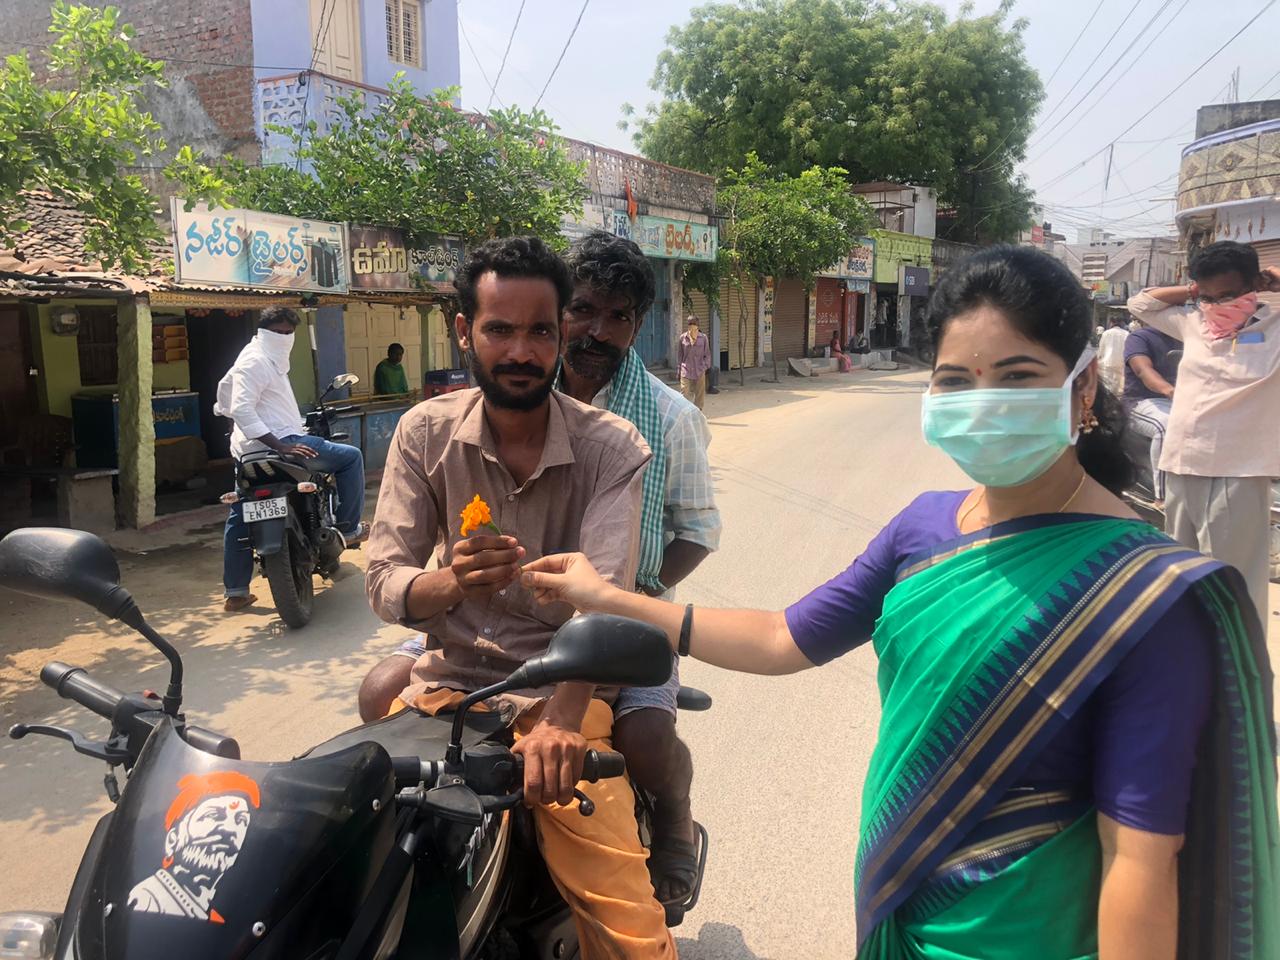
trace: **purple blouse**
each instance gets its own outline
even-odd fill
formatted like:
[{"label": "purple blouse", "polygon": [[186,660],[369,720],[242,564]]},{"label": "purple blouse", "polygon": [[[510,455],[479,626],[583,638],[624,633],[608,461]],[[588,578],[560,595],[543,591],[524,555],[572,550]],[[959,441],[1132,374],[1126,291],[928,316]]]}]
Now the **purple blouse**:
[{"label": "purple blouse", "polygon": [[[1032,763],[1019,785],[1044,789],[1067,787],[1092,795],[1098,810],[1124,825],[1153,833],[1176,835],[1184,832],[1197,743],[1208,716],[1212,696],[1214,625],[1203,607],[1189,591],[1179,598],[1107,678]],[[966,492],[924,493],[892,520],[847,569],[788,608],[784,614],[793,639],[806,656],[820,666],[869,641],[902,561],[960,536],[955,517]]]}]

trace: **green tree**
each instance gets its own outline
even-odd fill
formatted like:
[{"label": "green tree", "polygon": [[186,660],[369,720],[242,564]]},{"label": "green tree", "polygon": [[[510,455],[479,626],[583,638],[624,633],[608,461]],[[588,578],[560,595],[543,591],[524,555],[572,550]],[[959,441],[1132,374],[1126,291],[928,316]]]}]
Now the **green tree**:
[{"label": "green tree", "polygon": [[580,212],[586,193],[584,165],[572,161],[548,116],[543,111],[527,112],[512,108],[482,116],[461,112],[450,103],[457,91],[438,91],[433,99],[420,100],[408,82],[401,77],[392,80],[387,100],[371,108],[359,94],[338,101],[339,116],[322,135],[313,121],[301,129],[270,125],[269,131],[289,137],[297,162],[251,167],[233,159],[211,162],[184,147],[166,172],[181,183],[188,206],[198,201],[304,217],[398,227],[412,236],[431,231],[459,234],[472,243],[500,235],[531,234],[561,245],[560,225],[566,214]]},{"label": "green tree", "polygon": [[[754,152],[749,152],[743,168],[724,172],[717,195],[717,208],[721,226],[718,256],[715,264],[695,264],[685,267],[685,286],[702,292],[714,303],[718,298],[721,277],[739,285],[745,277],[757,291],[767,276],[803,278],[809,286],[814,275],[836,263],[874,222],[872,211],[863,199],[851,193],[845,169],[812,167],[793,177],[772,173]],[[746,309],[737,318],[740,345],[746,343]],[[774,376],[778,376],[777,357],[774,353]],[[746,367],[745,358],[740,358],[740,367]]]},{"label": "green tree", "polygon": [[981,242],[1011,237],[1029,221],[1031,193],[1013,168],[1024,156],[1035,112],[1044,95],[1038,76],[1025,60],[1022,36],[1026,21],[1008,22],[1011,0],[989,16],[973,17],[970,4],[952,21],[939,6],[910,2],[889,5],[861,0],[748,0],[744,4],[712,3],[695,9],[688,24],[671,30],[652,83],[663,99],[641,116],[624,106],[623,127],[635,126],[635,141],[647,157],[708,172],[740,165],[751,150],[770,168],[793,175],[813,165],[843,167],[854,181],[889,180],[934,186],[943,205],[959,209],[951,239]]},{"label": "green tree", "polygon": [[99,10],[58,1],[53,7],[50,31],[56,38],[47,49],[47,77],[37,76],[25,52],[7,56],[0,67],[0,247],[17,246],[30,226],[24,219],[23,190],[43,189],[75,207],[86,217],[85,252],[100,259],[105,267],[119,265],[129,272],[146,266],[151,258],[148,243],[162,238],[155,220],[156,202],[139,177],[127,171],[138,160],[165,148],[156,122],[138,106],[138,95],[148,83],[163,84],[162,65],[133,50],[133,27],[120,22],[118,9],[109,6]]}]

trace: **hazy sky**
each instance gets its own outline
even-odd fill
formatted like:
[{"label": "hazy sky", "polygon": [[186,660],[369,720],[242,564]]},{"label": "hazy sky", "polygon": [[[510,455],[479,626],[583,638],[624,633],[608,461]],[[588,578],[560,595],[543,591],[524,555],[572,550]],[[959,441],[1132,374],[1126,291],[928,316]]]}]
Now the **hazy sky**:
[{"label": "hazy sky", "polygon": [[[1265,0],[1019,0],[1014,14],[1030,20],[1025,36],[1028,58],[1046,82],[1054,73],[1024,167],[1051,222],[1074,242],[1078,225],[1100,224],[1120,234],[1141,235],[1170,232],[1173,196],[1181,148],[1192,139],[1197,107],[1227,98],[1232,71],[1240,67],[1240,100],[1280,97],[1280,3]],[[686,21],[692,0],[590,0],[572,45],[541,102],[569,136],[634,151],[629,135],[617,128],[622,103],[642,108],[656,98],[648,84],[669,27]],[[579,0],[527,0],[496,94],[501,102],[529,107],[537,99],[582,7]],[[484,107],[490,97],[490,83],[496,76],[521,0],[460,0],[463,98],[469,107]],[[1257,13],[1270,7],[1252,26],[1175,92],[1169,93]],[[1115,140],[1109,186],[1103,190],[1109,151],[1083,162]],[[1169,99],[1128,132],[1123,131],[1167,95]],[[998,0],[976,0],[978,14],[994,9]],[[1077,107],[1082,97],[1119,57],[1119,63]],[[953,16],[961,6],[958,0],[942,0]]]}]

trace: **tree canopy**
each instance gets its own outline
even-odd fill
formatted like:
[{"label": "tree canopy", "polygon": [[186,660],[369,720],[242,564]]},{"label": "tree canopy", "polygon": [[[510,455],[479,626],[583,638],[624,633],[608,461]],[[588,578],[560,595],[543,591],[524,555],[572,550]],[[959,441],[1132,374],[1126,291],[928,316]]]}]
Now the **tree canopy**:
[{"label": "tree canopy", "polygon": [[0,247],[18,246],[30,225],[23,218],[23,190],[43,189],[78,209],[86,218],[85,252],[100,259],[105,267],[119,265],[129,272],[149,262],[148,242],[162,238],[155,220],[156,202],[139,177],[128,171],[139,160],[165,148],[156,122],[138,106],[137,97],[147,83],[162,84],[162,63],[144,57],[132,48],[133,28],[120,22],[118,9],[109,6],[99,10],[58,1],[53,7],[50,31],[56,37],[47,49],[47,76],[37,76],[25,52],[7,56],[0,67]]},{"label": "tree canopy", "polygon": [[[718,257],[714,264],[690,264],[685,267],[685,287],[703,292],[712,302],[717,299],[721,276],[738,283],[743,276],[758,284],[766,277],[799,277],[810,283],[815,275],[835,264],[875,222],[869,204],[849,190],[847,171],[841,168],[810,167],[795,177],[772,172],[754,152],[749,152],[742,168],[722,173],[716,198],[721,227]],[[745,324],[745,316],[725,320]]]},{"label": "tree canopy", "polygon": [[889,5],[869,0],[748,0],[744,4],[712,3],[695,9],[688,24],[671,29],[652,83],[663,99],[641,116],[626,106],[638,148],[654,159],[707,172],[741,167],[752,150],[768,168],[795,176],[813,165],[845,168],[851,181],[889,180],[935,187],[942,205],[956,207],[958,216],[949,238],[974,242],[1008,238],[1024,227],[1030,217],[1031,191],[1013,167],[1023,157],[1043,87],[1023,54],[1024,20],[1008,22],[1011,0],[989,16],[973,17],[969,4],[954,21],[938,6],[911,2]]},{"label": "tree canopy", "polygon": [[289,137],[296,162],[250,167],[234,159],[210,161],[184,148],[167,172],[182,184],[184,199],[317,219],[375,224],[401,228],[412,237],[427,231],[457,234],[472,243],[496,236],[515,234],[535,235],[561,245],[560,223],[566,214],[579,213],[586,194],[584,165],[572,161],[545,112],[524,112],[515,107],[481,116],[461,112],[450,103],[456,90],[442,90],[430,99],[420,99],[409,83],[399,76],[391,81],[388,99],[371,107],[359,93],[338,101],[339,115],[322,135],[314,121],[301,128],[269,126],[268,131]]}]

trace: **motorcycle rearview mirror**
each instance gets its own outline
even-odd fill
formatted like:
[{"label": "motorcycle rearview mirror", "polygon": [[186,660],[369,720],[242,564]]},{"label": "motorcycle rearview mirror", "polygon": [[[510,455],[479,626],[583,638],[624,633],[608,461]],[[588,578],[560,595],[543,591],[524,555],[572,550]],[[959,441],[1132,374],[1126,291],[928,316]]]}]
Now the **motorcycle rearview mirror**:
[{"label": "motorcycle rearview mirror", "polygon": [[581,682],[610,686],[660,686],[671,678],[673,651],[664,631],[647,623],[614,615],[590,614],[572,619],[561,627],[552,638],[545,654],[526,662],[504,681],[470,694],[459,706],[454,716],[451,740],[446,755],[447,764],[458,765],[462,758],[461,739],[467,710],[476,703],[512,690],[535,688],[567,682]]},{"label": "motorcycle rearview mirror", "polygon": [[356,385],[360,382],[360,378],[356,375],[352,373],[344,373],[335,377],[330,385],[330,390],[338,390],[350,386]]},{"label": "motorcycle rearview mirror", "polygon": [[592,614],[575,618],[563,625],[553,637],[545,654],[527,662],[508,679],[513,688],[534,688],[566,682],[583,682],[613,686],[660,686],[669,680],[672,667],[672,650],[665,632],[650,624],[614,615]]},{"label": "motorcycle rearview mirror", "polygon": [[92,605],[109,618],[116,619],[131,601],[129,593],[121,587],[119,567],[112,551],[100,538],[84,531],[58,528],[23,528],[12,532],[0,540],[0,583],[13,590],[48,599],[73,599]]},{"label": "motorcycle rearview mirror", "polygon": [[47,599],[78,600],[92,606],[108,617],[125,623],[140,633],[169,660],[171,667],[170,685],[163,699],[166,712],[176,717],[181,702],[182,662],[175,648],[149,626],[129,592],[120,585],[120,570],[113,552],[103,540],[89,532],[62,528],[22,528],[9,533],[0,542],[0,585],[19,592]]}]

